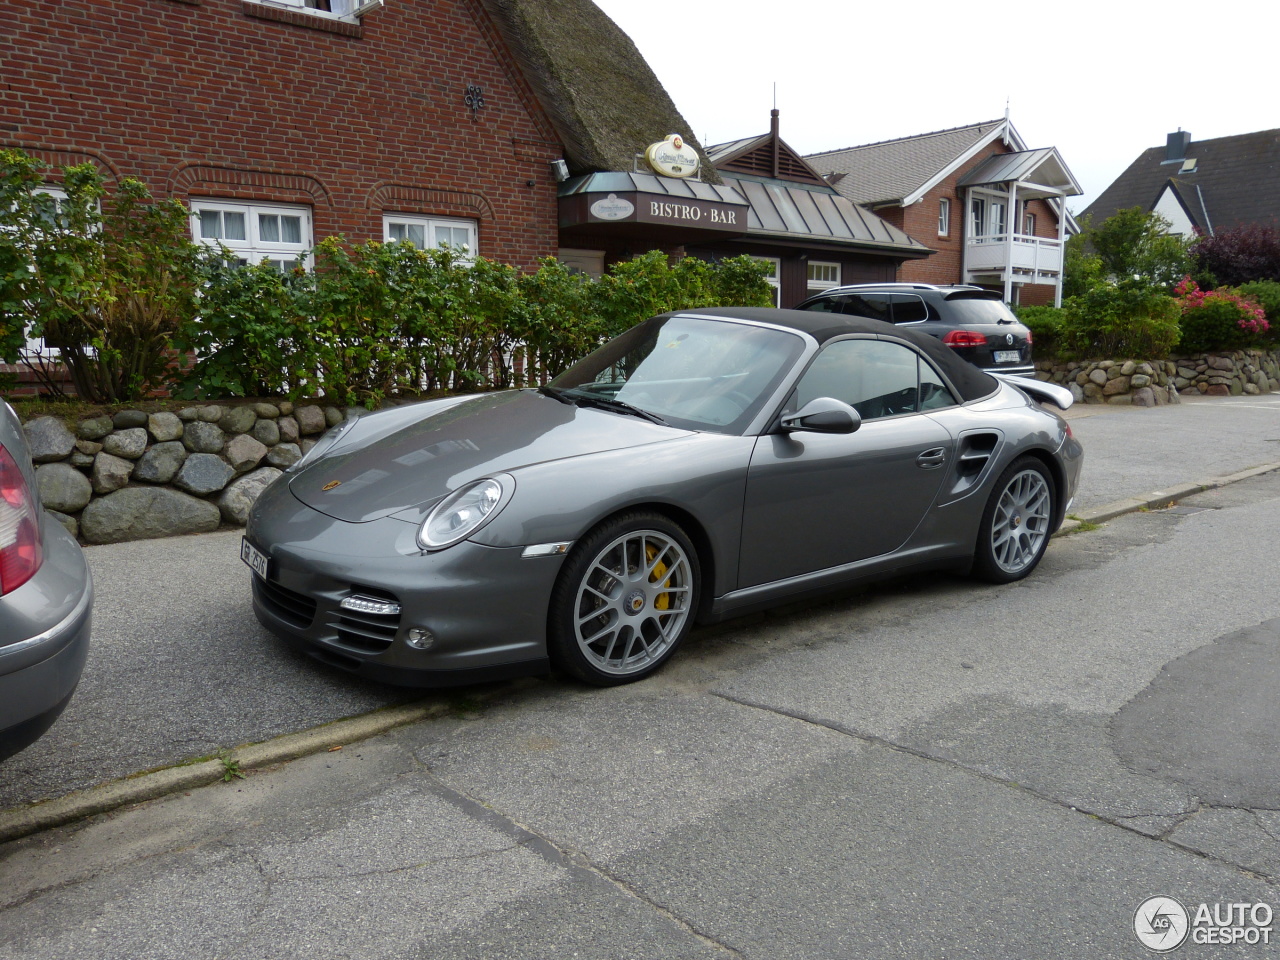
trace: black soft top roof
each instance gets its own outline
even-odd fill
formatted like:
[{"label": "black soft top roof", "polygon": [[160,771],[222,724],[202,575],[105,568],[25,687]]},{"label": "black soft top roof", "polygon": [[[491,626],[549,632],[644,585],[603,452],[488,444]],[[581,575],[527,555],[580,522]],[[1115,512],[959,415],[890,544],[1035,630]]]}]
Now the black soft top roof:
[{"label": "black soft top roof", "polygon": [[834,338],[854,333],[871,334],[901,340],[915,345],[932,360],[956,388],[965,402],[989,396],[998,388],[998,380],[962,359],[935,337],[875,319],[826,312],[744,307],[711,307],[677,311],[670,315],[695,315],[740,319],[790,328],[812,336],[820,345]]}]

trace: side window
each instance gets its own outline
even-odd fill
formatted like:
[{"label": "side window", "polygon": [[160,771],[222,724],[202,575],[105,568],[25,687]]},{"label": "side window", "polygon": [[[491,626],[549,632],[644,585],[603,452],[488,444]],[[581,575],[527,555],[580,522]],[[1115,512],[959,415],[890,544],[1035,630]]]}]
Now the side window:
[{"label": "side window", "polygon": [[840,298],[841,304],[838,311],[844,314],[864,317],[890,322],[890,316],[889,295],[877,294],[866,294],[864,295],[851,295]]},{"label": "side window", "polygon": [[928,308],[922,298],[916,295],[906,294],[892,294],[893,310],[892,316],[894,324],[904,324],[921,322],[928,319]]},{"label": "side window", "polygon": [[819,397],[830,397],[848,403],[866,420],[918,411],[918,391],[919,361],[916,352],[895,343],[874,340],[852,339],[832,342],[820,352],[799,382],[788,408],[794,410]]},{"label": "side window", "polygon": [[924,358],[919,357],[919,409],[923,411],[934,410],[956,405],[956,401],[940,376]]}]

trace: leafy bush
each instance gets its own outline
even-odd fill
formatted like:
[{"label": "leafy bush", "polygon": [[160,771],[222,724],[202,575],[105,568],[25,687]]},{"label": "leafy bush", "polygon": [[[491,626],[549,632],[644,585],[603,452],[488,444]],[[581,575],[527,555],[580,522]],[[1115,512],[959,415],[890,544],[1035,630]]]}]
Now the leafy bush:
[{"label": "leafy bush", "polygon": [[[61,358],[82,400],[112,402],[142,398],[165,383],[175,360],[170,341],[180,325],[194,314],[197,282],[204,253],[189,237],[186,207],[176,201],[156,201],[139,180],[124,178],[113,195],[108,198],[101,174],[90,163],[63,169],[64,200],[59,203],[44,192],[43,165],[17,150],[0,151],[0,357],[22,360],[55,396],[61,392],[48,364]],[[42,337],[61,357],[34,356],[25,349],[25,337]]]},{"label": "leafy bush", "polygon": [[1257,303],[1263,309],[1269,328],[1261,337],[1266,344],[1273,345],[1280,340],[1280,281],[1268,280],[1260,280],[1242,284],[1238,289],[1242,296]]},{"label": "leafy bush", "polygon": [[1101,283],[1082,295],[1069,298],[1064,302],[1063,320],[1060,325],[1059,354],[1062,358],[1079,359],[1135,358],[1158,359],[1164,358],[1179,340],[1179,307],[1174,297],[1138,284]]},{"label": "leafy bush", "polygon": [[1228,288],[1221,288],[1211,291],[1203,291],[1188,276],[1176,288],[1181,315],[1181,349],[1192,353],[1215,350],[1232,350],[1258,344],[1269,327],[1263,308],[1256,302]]},{"label": "leafy bush", "polygon": [[339,403],[375,404],[390,394],[504,388],[546,380],[607,338],[656,313],[693,306],[770,304],[772,296],[761,265],[746,256],[711,264],[687,257],[673,266],[657,250],[613,267],[607,276],[595,281],[548,258],[533,275],[481,258],[469,263],[449,249],[422,251],[406,243],[344,245],[339,238],[329,238],[314,248],[315,270],[281,275],[266,265],[210,270],[201,295],[200,316],[185,326],[179,343],[198,357],[181,389],[185,396],[321,393]]},{"label": "leafy bush", "polygon": [[1118,211],[1095,228],[1089,220],[1083,221],[1081,232],[1068,242],[1064,265],[1064,295],[1081,297],[1100,284],[1110,283],[1125,288],[1137,286],[1167,292],[1189,271],[1188,242],[1180,236],[1166,233],[1169,223],[1158,214],[1136,207]]},{"label": "leafy bush", "polygon": [[1234,286],[1260,280],[1280,280],[1280,232],[1275,225],[1250,224],[1232,229],[1219,231],[1215,235],[1202,237],[1191,247],[1191,255],[1200,270],[1213,276],[1219,284]]},{"label": "leafy bush", "polygon": [[1064,326],[1067,322],[1065,309],[1051,306],[1034,306],[1028,305],[1015,307],[1015,312],[1018,318],[1031,332],[1033,340],[1033,355],[1038,359],[1046,360],[1055,358],[1060,349]]}]

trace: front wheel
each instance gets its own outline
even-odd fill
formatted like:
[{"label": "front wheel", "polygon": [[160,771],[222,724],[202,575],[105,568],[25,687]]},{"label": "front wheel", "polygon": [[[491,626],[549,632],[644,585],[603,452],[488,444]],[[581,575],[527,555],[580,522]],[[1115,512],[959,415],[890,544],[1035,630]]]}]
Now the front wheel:
[{"label": "front wheel", "polygon": [[999,478],[983,513],[975,557],[974,572],[978,577],[994,583],[1008,583],[1024,578],[1037,566],[1048,544],[1054,514],[1056,491],[1053,479],[1042,462],[1033,457],[1025,456],[1014,461]]},{"label": "front wheel", "polygon": [[604,687],[639,680],[658,669],[672,654],[691,627],[699,590],[699,570],[694,547],[682,530],[663,515],[652,513],[630,513],[606,522],[579,541],[565,563],[552,594],[548,639],[554,663],[581,680]]}]

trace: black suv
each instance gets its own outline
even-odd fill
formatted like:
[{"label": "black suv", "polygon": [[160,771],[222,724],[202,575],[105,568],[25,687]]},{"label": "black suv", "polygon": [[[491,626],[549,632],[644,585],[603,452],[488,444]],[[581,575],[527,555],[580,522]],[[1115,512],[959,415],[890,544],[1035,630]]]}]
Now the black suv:
[{"label": "black suv", "polygon": [[1027,376],[1034,376],[1031,333],[1011,312],[998,292],[967,285],[939,285],[904,283],[882,283],[845,286],[829,289],[802,302],[796,309],[823,311],[867,317],[912,327],[938,338],[964,359],[987,371]]}]

